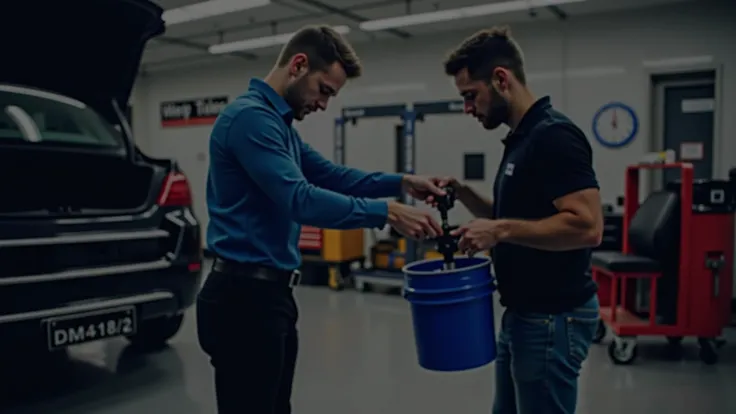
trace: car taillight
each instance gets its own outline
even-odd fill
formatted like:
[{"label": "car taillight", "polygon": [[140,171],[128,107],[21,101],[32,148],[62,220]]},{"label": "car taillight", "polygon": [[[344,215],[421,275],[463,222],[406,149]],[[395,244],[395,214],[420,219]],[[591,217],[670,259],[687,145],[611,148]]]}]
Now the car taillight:
[{"label": "car taillight", "polygon": [[185,175],[181,173],[170,173],[165,179],[160,193],[158,199],[157,204],[161,206],[188,206],[192,204],[192,199],[190,187],[187,179]]}]

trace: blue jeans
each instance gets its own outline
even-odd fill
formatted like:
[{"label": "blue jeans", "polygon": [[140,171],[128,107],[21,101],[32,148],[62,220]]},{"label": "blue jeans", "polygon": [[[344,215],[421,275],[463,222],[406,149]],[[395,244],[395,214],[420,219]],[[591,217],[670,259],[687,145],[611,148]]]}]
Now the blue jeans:
[{"label": "blue jeans", "polygon": [[577,400],[577,381],[583,363],[586,359],[599,322],[599,302],[595,295],[586,304],[570,312],[558,314],[547,314],[520,312],[508,310],[503,314],[496,361],[496,393],[492,414],[575,414]]}]

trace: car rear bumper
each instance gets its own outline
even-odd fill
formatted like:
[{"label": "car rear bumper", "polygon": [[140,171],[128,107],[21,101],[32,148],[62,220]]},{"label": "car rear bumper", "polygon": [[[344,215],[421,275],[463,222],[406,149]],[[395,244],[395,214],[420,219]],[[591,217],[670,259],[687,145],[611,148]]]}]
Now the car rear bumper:
[{"label": "car rear bumper", "polygon": [[[134,306],[138,325],[147,320],[179,314],[192,306],[201,285],[202,277],[201,263],[186,265],[159,264],[154,266],[150,264],[130,265],[96,269],[96,274],[89,268],[87,274],[72,273],[77,277],[37,277],[33,279],[19,278],[15,280],[8,278],[0,279],[0,297],[13,300],[15,306],[0,313],[0,338],[13,338],[13,343],[20,344],[34,343],[44,346],[47,333],[46,319]],[[20,304],[18,298],[24,298],[28,303]]]},{"label": "car rear bumper", "polygon": [[120,309],[134,313],[139,324],[147,320],[180,314],[193,304],[201,284],[202,270],[201,238],[199,224],[189,208],[154,208],[135,216],[44,218],[0,218],[0,279],[0,338],[12,338],[12,341],[0,340],[0,348],[26,342],[25,338],[34,338],[30,343],[46,345],[48,318],[61,318],[68,321],[85,314],[106,314],[109,310]]}]

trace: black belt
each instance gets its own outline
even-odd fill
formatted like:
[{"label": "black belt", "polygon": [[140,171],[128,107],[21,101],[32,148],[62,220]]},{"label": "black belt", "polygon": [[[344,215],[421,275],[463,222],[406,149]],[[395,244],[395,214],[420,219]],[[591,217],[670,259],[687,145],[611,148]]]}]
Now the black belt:
[{"label": "black belt", "polygon": [[291,288],[297,286],[300,282],[301,274],[299,270],[287,271],[259,265],[253,264],[240,263],[219,258],[215,258],[213,265],[213,270],[220,273],[234,275],[240,277],[246,277],[273,282],[280,283]]}]

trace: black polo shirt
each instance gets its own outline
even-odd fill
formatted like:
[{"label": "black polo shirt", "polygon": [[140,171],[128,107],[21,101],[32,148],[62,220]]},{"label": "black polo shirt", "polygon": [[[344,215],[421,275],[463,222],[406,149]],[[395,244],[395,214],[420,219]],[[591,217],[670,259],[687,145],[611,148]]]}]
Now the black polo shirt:
[{"label": "black polo shirt", "polygon": [[[547,218],[558,213],[552,201],[569,193],[589,188],[598,188],[598,183],[592,166],[592,149],[584,133],[568,118],[553,108],[547,96],[538,100],[524,116],[517,128],[508,135],[504,142],[505,148],[494,185],[494,218],[531,220]],[[590,249],[581,249],[569,251],[547,251],[501,242],[492,250],[493,264],[502,304],[512,309],[532,312],[557,313],[571,310],[583,304],[595,294],[597,288],[590,275]]]}]

